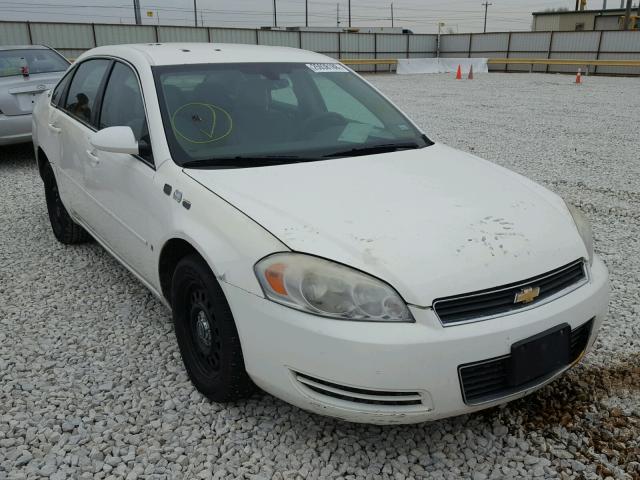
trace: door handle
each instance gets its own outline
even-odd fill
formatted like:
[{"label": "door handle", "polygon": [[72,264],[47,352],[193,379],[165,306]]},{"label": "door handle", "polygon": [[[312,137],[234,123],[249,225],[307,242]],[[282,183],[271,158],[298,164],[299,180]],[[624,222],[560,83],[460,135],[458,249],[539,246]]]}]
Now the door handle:
[{"label": "door handle", "polygon": [[55,125],[56,124],[50,123],[48,124],[49,128],[53,133],[58,134],[61,132],[61,128],[60,128]]},{"label": "door handle", "polygon": [[100,162],[99,157],[96,155],[95,155],[94,151],[88,150],[86,150],[86,152],[93,166],[97,166]]}]

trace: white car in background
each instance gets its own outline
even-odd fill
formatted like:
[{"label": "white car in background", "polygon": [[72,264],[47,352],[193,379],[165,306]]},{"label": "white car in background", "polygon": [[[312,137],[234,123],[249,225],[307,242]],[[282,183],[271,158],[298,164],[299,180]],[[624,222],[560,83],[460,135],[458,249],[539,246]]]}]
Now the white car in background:
[{"label": "white car in background", "polygon": [[432,141],[392,103],[353,71],[327,56],[297,49],[225,44],[150,44],[100,47],[83,54],[49,96],[43,96],[35,108],[34,141],[53,232],[62,243],[76,243],[94,237],[172,310],[176,335],[187,372],[197,389],[214,401],[232,401],[250,394],[254,384],[282,399],[310,411],[357,422],[412,423],[471,412],[523,396],[553,380],[588,352],[608,309],[608,271],[594,252],[590,227],[580,212],[546,189],[499,166]]},{"label": "white car in background", "polygon": [[69,62],[58,52],[48,47],[40,45],[30,45],[28,46],[0,46],[0,146],[31,141],[32,121],[31,115],[33,107],[38,95],[54,87],[63,75],[69,66]]}]

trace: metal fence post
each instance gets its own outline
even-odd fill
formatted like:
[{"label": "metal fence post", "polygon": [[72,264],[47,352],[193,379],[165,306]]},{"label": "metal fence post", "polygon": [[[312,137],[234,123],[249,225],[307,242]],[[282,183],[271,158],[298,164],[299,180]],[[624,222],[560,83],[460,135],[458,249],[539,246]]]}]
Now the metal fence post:
[{"label": "metal fence post", "polygon": [[[553,39],[554,31],[552,31],[550,32],[550,36],[547,54],[547,59],[551,59],[550,58],[552,51]],[[549,65],[547,62],[547,65],[545,67],[545,73],[548,73],[549,69]]]},{"label": "metal fence post", "polygon": [[[377,46],[377,33],[374,33],[374,58],[377,59],[377,51],[378,53]],[[374,64],[374,73],[377,73],[377,64]]]},{"label": "metal fence post", "polygon": [[[597,50],[596,56],[596,60],[598,60],[600,58],[602,39],[603,35],[603,31],[601,29],[600,32]],[[598,66],[596,64],[594,67],[594,75],[597,74],[597,70]]]},{"label": "metal fence post", "polygon": [[339,32],[337,32],[337,44],[338,50],[337,55],[338,59],[341,59],[342,55],[341,44],[341,33]]},{"label": "metal fence post", "polygon": [[472,57],[471,56],[472,41],[473,33],[469,33],[468,50],[468,58]]},{"label": "metal fence post", "polygon": [[156,44],[160,42],[159,37],[159,32],[158,25],[155,25],[154,28]]},{"label": "metal fence post", "polygon": [[93,22],[91,25],[92,30],[92,34],[94,43],[94,47],[98,47],[96,34],[95,28],[95,24]]},{"label": "metal fence post", "polygon": [[31,27],[31,23],[28,21],[26,22],[28,35],[29,40],[29,44],[33,44],[32,32]]},{"label": "metal fence post", "polygon": [[299,33],[298,39],[299,47],[301,50],[302,48],[302,31],[297,32]]},{"label": "metal fence post", "polygon": [[410,58],[410,38],[409,34],[405,34],[406,36],[406,57],[407,59]]},{"label": "metal fence post", "polygon": [[255,29],[256,43],[256,45],[260,45],[259,30],[257,29]]},{"label": "metal fence post", "polygon": [[208,26],[207,29],[207,35],[208,43],[213,43],[212,40],[211,30]]},{"label": "metal fence post", "polygon": [[[506,54],[506,59],[509,59],[510,54],[510,50],[512,33],[513,32],[509,32],[508,36],[508,40]],[[504,71],[507,72],[508,70],[508,63],[505,63],[505,66]]]}]

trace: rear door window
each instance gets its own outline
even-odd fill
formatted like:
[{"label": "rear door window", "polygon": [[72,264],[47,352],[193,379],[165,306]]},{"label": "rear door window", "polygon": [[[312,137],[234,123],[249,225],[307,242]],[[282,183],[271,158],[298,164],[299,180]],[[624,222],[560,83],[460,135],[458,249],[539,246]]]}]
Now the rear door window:
[{"label": "rear door window", "polygon": [[88,124],[93,125],[95,108],[99,91],[104,78],[111,61],[106,59],[95,59],[86,61],[79,65],[71,82],[65,104],[64,109],[79,120]]}]

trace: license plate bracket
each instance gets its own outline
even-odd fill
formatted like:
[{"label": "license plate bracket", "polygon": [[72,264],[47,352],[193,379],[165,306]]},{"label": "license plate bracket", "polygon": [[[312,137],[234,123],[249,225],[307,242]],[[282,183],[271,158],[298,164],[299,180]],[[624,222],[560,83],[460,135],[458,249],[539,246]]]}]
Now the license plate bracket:
[{"label": "license plate bracket", "polygon": [[530,382],[538,378],[546,376],[569,364],[570,360],[570,346],[571,328],[568,324],[564,323],[533,336],[515,343],[511,347],[511,360],[508,375],[508,381],[511,386],[519,386]]}]

